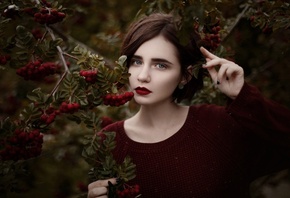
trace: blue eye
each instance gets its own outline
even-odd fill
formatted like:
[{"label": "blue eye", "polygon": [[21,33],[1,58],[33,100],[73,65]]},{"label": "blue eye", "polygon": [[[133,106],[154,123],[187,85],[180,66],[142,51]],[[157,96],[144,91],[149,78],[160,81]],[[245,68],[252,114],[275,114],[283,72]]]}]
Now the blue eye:
[{"label": "blue eye", "polygon": [[165,64],[159,63],[158,62],[155,66],[160,69],[166,69],[167,67],[167,65]]},{"label": "blue eye", "polygon": [[131,65],[141,65],[142,63],[142,61],[141,60],[133,59],[132,58],[130,66]]}]

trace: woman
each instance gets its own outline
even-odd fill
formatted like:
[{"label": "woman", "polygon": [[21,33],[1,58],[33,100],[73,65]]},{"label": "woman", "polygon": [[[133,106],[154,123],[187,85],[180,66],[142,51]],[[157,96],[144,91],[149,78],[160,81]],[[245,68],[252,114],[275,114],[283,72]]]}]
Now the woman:
[{"label": "woman", "polygon": [[[104,131],[116,131],[117,146],[115,150],[115,158],[121,162],[126,155],[130,155],[137,167],[137,173],[136,178],[132,180],[132,184],[139,184],[142,197],[163,197],[232,198],[247,197],[249,184],[257,177],[277,171],[287,167],[290,163],[290,112],[285,108],[263,98],[257,89],[244,82],[244,73],[242,67],[230,61],[217,57],[202,47],[198,48],[194,40],[195,36],[191,35],[190,43],[186,46],[182,46],[178,41],[176,25],[172,16],[164,14],[153,14],[143,18],[131,25],[123,43],[121,53],[127,56],[130,76],[129,81],[134,94],[134,99],[140,106],[139,111],[132,117],[124,121],[117,122],[106,127]],[[191,99],[196,91],[202,87],[202,71],[200,71],[197,80],[192,74],[193,66],[204,57],[207,63],[202,66],[207,70],[221,92],[229,97],[229,101],[226,107],[211,105],[182,106],[177,103],[184,99]],[[108,180],[99,180],[89,185],[88,197],[106,197],[108,182],[116,183],[116,177]]]}]

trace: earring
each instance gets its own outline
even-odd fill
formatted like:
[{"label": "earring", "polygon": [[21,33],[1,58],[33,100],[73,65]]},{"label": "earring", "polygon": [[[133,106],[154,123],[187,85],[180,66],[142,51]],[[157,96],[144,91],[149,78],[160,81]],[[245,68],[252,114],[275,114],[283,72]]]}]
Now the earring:
[{"label": "earring", "polygon": [[184,88],[184,84],[180,83],[178,86],[179,89],[183,89]]}]

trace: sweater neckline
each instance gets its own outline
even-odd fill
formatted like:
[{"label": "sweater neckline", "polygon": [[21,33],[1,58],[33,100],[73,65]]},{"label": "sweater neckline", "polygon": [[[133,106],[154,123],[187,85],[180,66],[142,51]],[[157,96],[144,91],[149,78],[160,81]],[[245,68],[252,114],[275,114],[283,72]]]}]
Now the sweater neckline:
[{"label": "sweater neckline", "polygon": [[147,143],[139,142],[135,141],[128,137],[126,133],[124,128],[124,124],[125,120],[119,122],[118,127],[118,129],[120,137],[124,143],[128,146],[140,151],[143,150],[151,150],[152,152],[169,148],[170,147],[180,143],[183,139],[187,137],[187,135],[191,130],[188,129],[192,127],[193,123],[192,122],[192,118],[195,117],[195,112],[193,106],[190,106],[188,110],[187,115],[185,121],[179,130],[175,133],[166,139],[158,142],[152,143]]}]

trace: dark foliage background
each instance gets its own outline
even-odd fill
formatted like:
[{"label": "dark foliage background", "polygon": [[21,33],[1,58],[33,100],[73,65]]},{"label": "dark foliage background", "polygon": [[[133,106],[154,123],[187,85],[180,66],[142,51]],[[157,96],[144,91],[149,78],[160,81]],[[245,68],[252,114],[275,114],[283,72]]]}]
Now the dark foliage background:
[{"label": "dark foliage background", "polygon": [[[230,1],[209,1],[205,0],[199,1],[189,0],[185,1],[163,0],[105,0],[78,0],[74,1],[64,0],[59,0],[58,4],[66,14],[65,20],[50,26],[55,36],[63,40],[61,46],[64,51],[71,52],[76,45],[82,46],[103,57],[110,64],[119,58],[119,47],[126,29],[138,14],[150,13],[154,11],[173,12],[181,14],[186,22],[183,27],[187,27],[188,20],[194,15],[200,18],[200,24],[212,23],[219,17],[221,29],[220,33],[222,47],[217,49],[216,53],[232,59],[244,68],[246,75],[246,80],[260,89],[265,96],[290,108],[290,67],[289,63],[290,51],[290,29],[290,7],[288,1],[253,0],[245,1],[240,0]],[[87,172],[90,167],[82,158],[82,149],[81,138],[89,132],[84,125],[73,122],[66,118],[55,120],[44,135],[44,143],[42,149],[42,154],[37,157],[16,162],[0,160],[1,176],[1,196],[14,198],[23,197],[63,197],[76,197],[85,192],[88,182]],[[27,107],[30,102],[26,95],[40,86],[42,91],[49,93],[56,84],[56,78],[51,78],[39,82],[27,81],[16,74],[16,69],[21,67],[20,61],[14,64],[8,63],[0,64],[0,116],[1,122],[8,118],[17,120],[23,108]],[[19,15],[12,12],[12,17],[7,16],[8,5],[15,5],[22,9],[26,7],[37,6],[37,1],[15,1],[1,0],[0,5],[1,18],[0,27],[0,55],[10,54],[12,58],[16,56],[15,52],[7,50],[10,36],[15,34],[17,24],[21,24],[30,29],[36,24],[25,15]],[[251,190],[252,198],[265,197],[286,198],[290,187],[289,171],[285,170],[279,173],[262,178],[253,183]],[[96,111],[100,117],[109,116],[113,121],[122,119],[133,114],[138,107],[132,102],[122,107],[107,107],[100,105]],[[190,103],[211,102],[219,104],[224,104],[224,99],[214,88],[209,81],[206,81],[207,87]],[[7,135],[5,130],[1,129],[1,138]],[[50,61],[56,61],[59,57],[53,56]],[[76,69],[76,64],[72,63],[71,70]],[[212,17],[209,23],[206,13]],[[181,33],[188,30],[184,28]],[[47,1],[53,3],[56,1]]]}]

